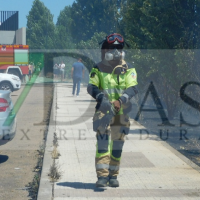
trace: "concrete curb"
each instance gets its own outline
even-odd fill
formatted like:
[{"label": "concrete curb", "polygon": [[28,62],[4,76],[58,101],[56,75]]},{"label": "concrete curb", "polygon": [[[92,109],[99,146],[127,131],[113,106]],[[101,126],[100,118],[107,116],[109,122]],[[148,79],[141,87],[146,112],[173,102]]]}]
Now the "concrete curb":
[{"label": "concrete curb", "polygon": [[54,91],[52,107],[51,112],[50,121],[47,135],[45,149],[43,164],[41,175],[40,183],[39,187],[37,200],[48,200],[52,199],[52,188],[53,183],[51,183],[49,178],[48,175],[50,167],[52,164],[53,159],[52,158],[51,153],[53,149],[53,138],[56,126],[56,122],[54,121],[53,117],[56,111],[57,91],[57,89],[54,84]]}]

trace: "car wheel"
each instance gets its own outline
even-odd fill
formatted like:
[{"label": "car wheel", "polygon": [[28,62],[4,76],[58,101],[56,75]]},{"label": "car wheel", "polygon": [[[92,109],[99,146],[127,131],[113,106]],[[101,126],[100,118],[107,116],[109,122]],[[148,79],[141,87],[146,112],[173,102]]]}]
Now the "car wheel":
[{"label": "car wheel", "polygon": [[8,82],[2,82],[4,83],[0,83],[0,90],[8,90],[13,91],[13,86]]}]

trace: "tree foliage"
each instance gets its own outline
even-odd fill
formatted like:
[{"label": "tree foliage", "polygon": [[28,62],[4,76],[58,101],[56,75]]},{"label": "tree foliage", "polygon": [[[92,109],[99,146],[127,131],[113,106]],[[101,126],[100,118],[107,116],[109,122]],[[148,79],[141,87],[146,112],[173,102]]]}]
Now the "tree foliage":
[{"label": "tree foliage", "polygon": [[77,1],[73,3],[71,11],[71,15],[73,20],[71,29],[73,37],[75,42],[79,42],[82,40],[86,41],[87,40],[91,39],[95,32],[104,32],[108,34],[109,33],[116,32],[117,28],[117,16],[118,8],[120,0],[100,0],[102,1],[96,0],[91,1],[89,0],[75,0]]},{"label": "tree foliage", "polygon": [[71,30],[72,24],[73,21],[71,15],[71,7],[69,6],[67,6],[61,11],[56,24],[56,35],[55,48],[64,49],[68,49],[75,48],[75,44],[74,46]]},{"label": "tree foliage", "polygon": [[199,6],[200,2],[191,0],[170,0],[166,1],[162,0],[147,0],[143,1],[139,0],[128,0],[122,12],[123,18],[120,23],[123,28],[125,34],[133,44],[133,46],[137,48],[160,49],[169,49],[180,48],[189,49],[198,48],[199,44],[197,40],[199,37]]},{"label": "tree foliage", "polygon": [[136,66],[143,87],[150,80],[157,83],[157,88],[159,89],[166,104],[169,116],[172,118],[178,104],[179,94],[179,90],[186,81],[193,79],[194,75],[192,72],[193,70],[195,61],[194,50],[199,47],[199,36],[200,30],[199,21],[200,13],[199,11],[200,1],[184,0],[170,0],[166,1],[162,0],[147,0],[143,1],[139,0],[126,0],[126,5],[121,12],[122,16],[122,20],[120,22],[120,26],[123,27],[125,37],[130,44],[134,49],[138,49],[132,56]]},{"label": "tree foliage", "polygon": [[54,47],[55,27],[54,23],[53,22],[53,16],[50,12],[40,0],[34,0],[33,3],[31,10],[30,9],[29,14],[27,17],[27,44],[29,44],[30,48],[35,49],[49,49]]},{"label": "tree foliage", "polygon": [[[77,0],[70,6],[66,6],[60,13],[56,25],[53,24],[53,17],[48,9],[38,0],[34,0],[32,8],[28,15],[27,32],[27,42],[31,48],[77,49],[78,53],[89,57],[88,61],[88,65],[94,61],[98,60],[100,52],[98,43],[108,34],[115,32],[119,32],[124,36],[125,40],[131,47],[127,52],[127,60],[130,62],[134,61],[135,66],[138,73],[139,80],[139,86],[142,90],[150,81],[154,81],[166,104],[170,118],[174,116],[174,112],[178,104],[179,94],[179,90],[182,85],[189,80],[193,79],[199,74],[199,58],[198,53],[193,49],[198,49],[200,45],[200,0],[104,0]],[[48,57],[47,61],[53,59]],[[55,56],[52,53],[51,57]]]},{"label": "tree foliage", "polygon": [[101,59],[101,52],[99,43],[105,38],[106,34],[104,32],[100,32],[100,33],[95,32],[91,39],[86,41],[83,41],[83,40],[79,42],[78,46],[77,46],[80,53],[81,54],[85,55],[90,59],[86,59],[85,61],[88,71],[90,71],[94,64],[92,63],[98,63]]}]

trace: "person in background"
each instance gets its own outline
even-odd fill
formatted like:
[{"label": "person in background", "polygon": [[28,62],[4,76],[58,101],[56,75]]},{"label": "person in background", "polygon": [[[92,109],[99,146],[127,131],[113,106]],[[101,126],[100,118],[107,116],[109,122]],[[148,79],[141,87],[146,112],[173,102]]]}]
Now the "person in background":
[{"label": "person in background", "polygon": [[31,80],[33,71],[33,67],[32,63],[28,65],[29,73],[28,72],[29,82]]},{"label": "person in background", "polygon": [[54,79],[55,77],[56,79],[59,73],[59,70],[58,65],[56,62],[53,68]]},{"label": "person in background", "polygon": [[65,65],[63,61],[60,66],[61,77],[61,81],[63,81],[64,77]]},{"label": "person in background", "polygon": [[73,86],[72,95],[75,96],[75,91],[76,93],[76,97],[78,97],[80,92],[80,86],[82,78],[83,76],[84,78],[84,70],[85,66],[83,65],[82,60],[80,57],[77,62],[74,62],[72,68],[71,72],[71,76],[73,80]]}]

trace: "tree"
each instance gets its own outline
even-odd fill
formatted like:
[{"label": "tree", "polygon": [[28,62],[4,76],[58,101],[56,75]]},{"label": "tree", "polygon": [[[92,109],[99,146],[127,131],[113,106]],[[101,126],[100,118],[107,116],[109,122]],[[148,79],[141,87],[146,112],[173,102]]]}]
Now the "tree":
[{"label": "tree", "polygon": [[127,0],[121,12],[122,18],[120,22],[120,27],[123,27],[124,33],[127,40],[134,49],[139,49],[132,54],[132,57],[138,70],[138,76],[142,77],[141,83],[144,85],[148,84],[147,80],[157,82],[157,87],[166,104],[168,112],[169,118],[173,118],[177,107],[178,106],[179,92],[180,87],[188,80],[193,79],[192,70],[195,62],[194,49],[199,47],[199,35],[200,31],[199,20],[200,14],[199,10],[200,6],[200,1],[184,0],[171,0],[167,1],[161,0],[147,0],[143,1],[139,0]]},{"label": "tree", "polygon": [[186,0],[171,0],[167,1],[161,0],[147,0],[143,1],[139,0],[127,0],[122,12],[122,19],[120,23],[124,30],[124,32],[131,42],[133,40],[133,46],[137,48],[160,49],[183,49],[191,49],[198,48],[200,42],[197,42],[197,38],[199,38],[199,19],[200,15],[199,11],[200,1]]},{"label": "tree", "polygon": [[103,32],[97,33],[99,32],[95,32],[93,36],[90,40],[84,41],[83,40],[79,42],[77,46],[80,53],[81,54],[85,55],[90,59],[87,59],[85,60],[86,66],[88,69],[89,72],[93,66],[94,63],[98,63],[101,59],[101,52],[99,43],[105,38],[106,34]]},{"label": "tree", "polygon": [[30,9],[29,14],[27,17],[27,43],[30,47],[32,49],[49,49],[54,48],[55,28],[55,26],[53,22],[53,16],[50,12],[40,0],[34,0],[33,3],[31,10]]},{"label": "tree", "polygon": [[72,39],[71,31],[72,21],[73,21],[71,17],[71,6],[67,6],[61,11],[56,24],[56,40],[55,45],[56,43],[56,48],[61,49],[66,49],[75,48],[75,46],[73,42],[73,37]]},{"label": "tree", "polygon": [[90,40],[92,36],[93,36],[95,32],[104,32],[108,34],[114,32],[116,32],[117,28],[117,18],[118,6],[120,1],[118,0],[100,0],[102,1],[96,0],[92,1],[88,0],[75,0],[77,1],[73,3],[71,11],[71,16],[73,20],[71,28],[72,33],[75,43],[79,43],[82,39],[83,41]]}]

